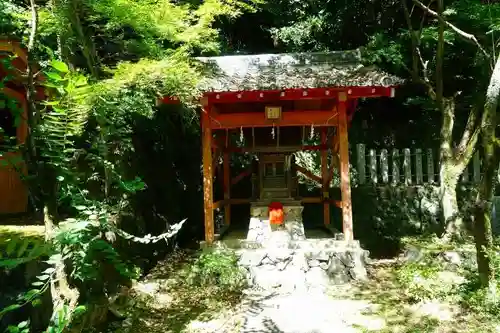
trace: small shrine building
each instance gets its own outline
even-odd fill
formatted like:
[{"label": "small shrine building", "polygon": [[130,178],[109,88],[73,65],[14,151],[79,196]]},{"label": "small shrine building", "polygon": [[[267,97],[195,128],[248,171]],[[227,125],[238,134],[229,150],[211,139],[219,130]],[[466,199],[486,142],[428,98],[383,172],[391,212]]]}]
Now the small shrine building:
[{"label": "small shrine building", "polygon": [[[284,208],[284,214],[292,214],[293,210],[285,207],[296,207],[306,203],[315,203],[323,205],[324,225],[330,225],[330,209],[332,205],[340,208],[342,212],[342,233],[345,240],[354,240],[353,228],[349,163],[348,130],[359,98],[394,97],[396,88],[402,81],[398,78],[387,74],[372,66],[368,67],[362,64],[360,50],[322,53],[242,55],[197,58],[208,68],[209,74],[199,87],[203,92],[201,117],[203,173],[205,241],[210,245],[216,238],[214,227],[214,209],[223,208],[226,227],[231,223],[231,205],[250,204],[251,208],[264,207],[270,211],[277,205]],[[295,164],[293,154],[304,150],[321,152],[321,177]],[[250,170],[234,177],[230,173],[230,153],[247,152],[255,155],[256,163]],[[323,189],[320,197],[300,198],[297,193],[297,171],[320,183]],[[237,199],[231,197],[231,186],[248,175],[252,176],[253,198]],[[221,157],[222,163],[224,198],[214,202],[214,174]],[[340,178],[341,200],[336,202],[328,197],[334,169],[339,171]],[[316,145],[308,145],[304,143],[306,128],[316,129],[320,133],[321,143]],[[245,136],[244,144],[235,145],[230,138],[236,136]],[[176,102],[176,97],[164,98],[165,103]],[[329,153],[333,158],[329,166]]]}]

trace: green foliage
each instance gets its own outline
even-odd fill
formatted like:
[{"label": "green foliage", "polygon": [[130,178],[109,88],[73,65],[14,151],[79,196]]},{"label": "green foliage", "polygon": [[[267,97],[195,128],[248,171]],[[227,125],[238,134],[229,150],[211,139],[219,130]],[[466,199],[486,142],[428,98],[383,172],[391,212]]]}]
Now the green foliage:
[{"label": "green foliage", "polygon": [[435,299],[442,297],[445,293],[443,290],[442,285],[437,278],[437,274],[440,270],[440,268],[437,264],[433,264],[431,260],[430,262],[424,262],[408,263],[399,268],[396,274],[397,281],[400,283],[403,288],[402,292],[413,302],[417,302]]},{"label": "green foliage", "polygon": [[194,286],[217,286],[224,291],[235,292],[241,291],[246,285],[246,278],[244,273],[238,265],[238,259],[234,252],[229,250],[215,249],[217,250],[206,250],[199,256],[188,270],[186,282]]},{"label": "green foliage", "polygon": [[0,31],[2,35],[17,35],[21,32],[24,27],[24,22],[20,19],[20,15],[23,11],[23,9],[17,2],[9,0],[5,0],[0,3]]},{"label": "green foliage", "polygon": [[7,330],[8,333],[29,333],[30,329],[29,328],[29,321],[22,321],[16,326],[9,326]]},{"label": "green foliage", "polygon": [[491,265],[494,273],[491,285],[490,287],[483,287],[480,281],[476,270],[471,270],[467,277],[467,282],[462,285],[460,289],[460,292],[463,304],[472,310],[478,313],[482,313],[497,316],[500,310],[500,245],[495,245],[494,247],[486,252],[491,261]]},{"label": "green foliage", "polygon": [[25,237],[9,237],[1,241],[0,246],[0,268],[8,269],[12,269],[20,265],[39,258],[50,253],[50,246],[42,240]]}]

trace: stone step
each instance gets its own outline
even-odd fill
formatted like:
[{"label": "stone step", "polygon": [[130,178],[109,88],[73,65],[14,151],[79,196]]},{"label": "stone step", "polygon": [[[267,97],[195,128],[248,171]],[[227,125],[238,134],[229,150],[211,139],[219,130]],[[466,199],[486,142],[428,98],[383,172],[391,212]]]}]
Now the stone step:
[{"label": "stone step", "polygon": [[[294,249],[314,250],[317,249],[342,248],[359,248],[360,244],[358,240],[355,240],[347,242],[343,240],[338,240],[331,238],[325,238],[323,239],[290,240],[285,248]],[[273,244],[269,242],[267,243],[246,240],[244,239],[224,239],[213,244],[218,247],[223,247],[231,249],[260,249],[273,247]]]}]

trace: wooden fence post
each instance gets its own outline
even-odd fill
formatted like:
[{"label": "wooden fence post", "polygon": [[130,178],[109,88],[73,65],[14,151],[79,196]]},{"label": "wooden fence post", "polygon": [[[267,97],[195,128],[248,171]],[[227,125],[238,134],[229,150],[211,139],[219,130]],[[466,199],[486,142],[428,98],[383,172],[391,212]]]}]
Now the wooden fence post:
[{"label": "wooden fence post", "polygon": [[433,150],[431,149],[427,149],[427,180],[430,184],[434,183],[434,167]]},{"label": "wooden fence post", "polygon": [[365,184],[366,182],[366,177],[365,150],[365,145],[363,144],[357,144],[357,162],[358,176],[358,180],[359,184]]},{"label": "wooden fence post", "polygon": [[405,183],[406,185],[410,185],[412,183],[411,170],[411,155],[410,150],[409,148],[405,148],[404,151],[404,158],[403,165],[404,171]]},{"label": "wooden fence post", "polygon": [[383,183],[386,184],[389,182],[389,170],[388,157],[388,153],[387,149],[383,149],[381,150],[380,159],[380,164],[382,180]]},{"label": "wooden fence post", "polygon": [[392,181],[394,185],[398,184],[400,182],[400,178],[399,159],[399,150],[397,149],[393,149],[392,154]]},{"label": "wooden fence post", "polygon": [[374,149],[370,149],[370,153],[369,151],[370,157],[370,173],[371,181],[373,184],[377,184],[378,181],[377,176],[377,166],[376,153]]},{"label": "wooden fence post", "polygon": [[420,185],[423,184],[423,174],[422,157],[422,153],[421,149],[417,148],[416,150],[415,148],[415,156],[416,154],[415,162],[416,182],[416,184]]}]

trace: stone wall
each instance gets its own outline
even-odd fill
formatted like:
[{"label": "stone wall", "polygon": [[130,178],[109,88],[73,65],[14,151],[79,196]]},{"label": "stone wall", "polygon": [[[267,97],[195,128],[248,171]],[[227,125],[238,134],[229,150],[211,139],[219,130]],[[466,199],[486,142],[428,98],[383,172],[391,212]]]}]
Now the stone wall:
[{"label": "stone wall", "polygon": [[362,249],[357,242],[347,243],[343,241],[325,239],[321,240],[308,240],[292,242],[293,246],[281,247],[277,246],[257,249],[241,249],[236,251],[239,256],[239,263],[247,273],[249,283],[252,287],[269,291],[274,290],[281,292],[306,291],[313,289],[323,289],[333,284],[341,284],[356,280],[366,280],[367,274],[365,266],[368,260],[368,252]]}]

